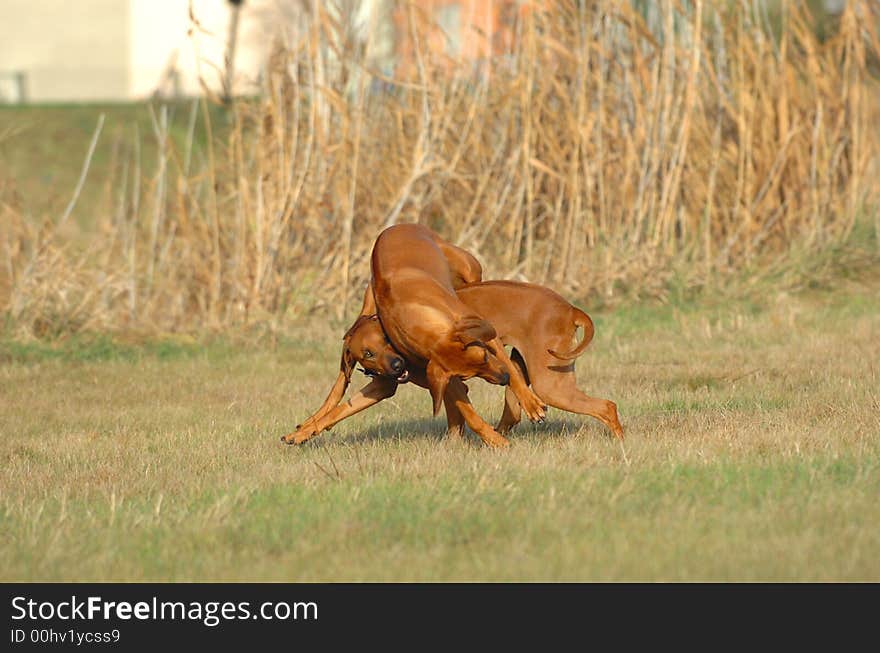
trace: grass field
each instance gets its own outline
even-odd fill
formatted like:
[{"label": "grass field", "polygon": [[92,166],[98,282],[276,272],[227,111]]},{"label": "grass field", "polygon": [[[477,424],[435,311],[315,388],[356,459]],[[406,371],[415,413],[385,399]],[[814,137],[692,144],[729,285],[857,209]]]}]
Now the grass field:
[{"label": "grass field", "polygon": [[[341,329],[318,319],[276,346],[178,340],[139,343],[102,338],[29,345],[5,341],[0,348],[0,580],[19,580],[535,581],[682,580],[880,581],[880,382],[880,306],[877,283],[850,283],[831,290],[766,297],[759,302],[625,308],[613,313],[596,313],[597,338],[577,365],[582,389],[617,401],[628,438],[621,446],[595,421],[551,410],[547,424],[520,426],[507,452],[487,451],[472,434],[463,444],[444,440],[442,419],[430,420],[428,393],[412,387],[301,448],[285,447],[277,440],[318,405],[336,374]],[[500,411],[501,391],[479,381],[470,383],[478,410],[495,419]]]}]

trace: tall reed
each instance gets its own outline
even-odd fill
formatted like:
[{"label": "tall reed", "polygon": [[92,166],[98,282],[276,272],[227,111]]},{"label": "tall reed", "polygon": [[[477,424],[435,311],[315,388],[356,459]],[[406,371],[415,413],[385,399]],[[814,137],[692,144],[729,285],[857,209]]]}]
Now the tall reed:
[{"label": "tall reed", "polygon": [[[5,267],[0,273],[0,300],[9,324],[23,333],[39,335],[89,329],[186,330],[256,324],[280,328],[285,320],[318,310],[340,317],[352,311],[369,273],[369,252],[379,230],[396,222],[421,221],[480,257],[487,277],[524,279],[550,285],[572,299],[665,296],[672,278],[689,287],[713,287],[743,269],[778,264],[796,251],[811,253],[840,245],[861,220],[877,222],[878,86],[869,69],[880,53],[878,5],[865,0],[848,2],[834,36],[820,43],[803,2],[784,2],[775,27],[754,1],[665,3],[648,19],[634,2],[557,0],[520,14],[511,53],[478,62],[454,62],[426,48],[434,27],[414,5],[400,5],[415,54],[409,73],[390,78],[373,65],[369,40],[360,43],[316,2],[298,42],[276,45],[268,63],[261,97],[236,102],[223,129],[213,124],[207,98],[194,100],[186,117],[189,136],[182,145],[169,138],[168,112],[160,106],[153,113],[153,133],[136,138],[117,165],[115,212],[105,217],[89,251],[73,251],[58,235],[52,220],[38,226],[24,221],[9,202],[3,204]],[[144,171],[138,152],[140,138],[155,138],[159,153],[157,169]],[[192,133],[206,130],[208,147],[196,151]]]}]

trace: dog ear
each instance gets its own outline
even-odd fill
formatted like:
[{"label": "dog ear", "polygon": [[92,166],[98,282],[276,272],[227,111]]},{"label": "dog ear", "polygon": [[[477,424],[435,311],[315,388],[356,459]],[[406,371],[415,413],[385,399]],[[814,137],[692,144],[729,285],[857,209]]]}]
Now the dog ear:
[{"label": "dog ear", "polygon": [[426,373],[429,389],[433,402],[433,415],[436,416],[439,412],[446,390],[450,378],[450,374],[433,360],[428,363]]},{"label": "dog ear", "polygon": [[359,315],[343,336],[344,345],[348,346],[348,342],[360,326],[365,322],[371,319],[378,319],[378,316]]},{"label": "dog ear", "polygon": [[340,371],[345,377],[346,383],[349,383],[356,364],[354,357],[352,354],[347,341],[343,345],[342,356],[341,354]]},{"label": "dog ear", "polygon": [[372,321],[379,321],[379,317],[376,313],[371,315],[360,315],[344,334],[343,339],[346,345],[354,334],[365,322]]},{"label": "dog ear", "polygon": [[453,338],[461,343],[464,348],[476,344],[483,344],[496,338],[497,333],[494,327],[487,321],[476,316],[468,316],[458,320],[453,327]]},{"label": "dog ear", "polygon": [[351,339],[354,334],[364,323],[372,321],[379,321],[378,315],[374,314],[371,315],[360,315],[343,336],[343,351],[340,366],[341,371],[345,374],[346,380],[348,383],[356,363],[356,362],[350,350],[349,345]]}]

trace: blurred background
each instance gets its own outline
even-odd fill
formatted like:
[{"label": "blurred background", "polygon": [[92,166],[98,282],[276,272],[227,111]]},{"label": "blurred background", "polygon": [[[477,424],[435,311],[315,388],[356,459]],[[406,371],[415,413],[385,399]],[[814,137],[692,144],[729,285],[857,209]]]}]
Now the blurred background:
[{"label": "blurred background", "polygon": [[779,288],[799,287],[873,264],[878,248],[878,3],[866,0],[727,0],[657,3],[640,0],[363,0],[40,0],[5,0],[0,21],[0,243],[6,262],[0,269],[0,306],[12,331],[26,338],[89,330],[183,331],[257,324],[272,330],[317,311],[342,319],[363,290],[372,240],[383,227],[400,221],[421,221],[480,256],[488,276],[541,282],[594,307],[644,299],[665,301],[706,291],[748,293],[768,279]]},{"label": "blurred background", "polygon": [[[258,93],[270,51],[277,39],[290,45],[302,36],[318,3],[310,0],[84,0],[74,3],[57,0],[5,0],[0,25],[0,101],[8,103],[135,100],[158,96],[169,98],[201,94],[204,85],[218,93],[228,89],[237,94]],[[508,53],[513,45],[517,17],[535,3],[522,0],[428,0],[417,3],[440,28],[425,44],[430,51],[469,60]],[[398,66],[412,66],[414,53],[408,30],[405,7],[390,0],[339,0],[320,3],[336,22],[342,22],[350,38],[364,43],[368,28],[372,33],[372,62],[389,74]],[[817,34],[824,37],[844,9],[845,0],[814,0],[808,3],[815,17]],[[652,30],[659,26],[661,15],[659,3],[633,1]],[[780,0],[765,3],[767,11],[778,15]]]},{"label": "blurred background", "polygon": [[[0,28],[0,61],[4,62],[2,100],[8,102],[122,101],[159,96],[168,98],[200,94],[204,85],[218,93],[228,89],[237,94],[258,93],[270,51],[275,43],[293,44],[309,29],[311,13],[325,10],[352,40],[364,42],[370,29],[372,42],[371,61],[390,74],[398,63],[413,58],[404,6],[387,0],[347,0],[316,3],[309,0],[90,0],[75,4],[58,0],[11,0],[5,3],[3,24]],[[444,32],[429,39],[428,49],[466,58],[477,58],[499,53],[510,46],[513,16],[526,5],[516,0],[442,1],[418,3]]]}]

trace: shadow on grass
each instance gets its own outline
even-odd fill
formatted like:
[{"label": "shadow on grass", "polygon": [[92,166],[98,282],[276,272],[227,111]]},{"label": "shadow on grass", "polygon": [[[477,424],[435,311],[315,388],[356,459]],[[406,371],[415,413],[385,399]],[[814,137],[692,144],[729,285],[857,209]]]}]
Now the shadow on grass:
[{"label": "shadow on grass", "polygon": [[[362,444],[376,442],[398,442],[431,441],[440,442],[446,440],[446,423],[444,419],[416,418],[401,420],[391,420],[362,429],[350,428],[346,433],[334,433],[335,429],[318,435],[304,446],[319,448],[326,446],[342,444]],[[601,437],[606,436],[610,438],[610,432],[601,424],[587,417],[581,419],[573,418],[549,419],[536,424],[524,420],[506,436],[513,444],[518,440],[528,440],[535,438]],[[482,442],[473,431],[466,427],[464,439],[467,444],[479,446]]]},{"label": "shadow on grass", "polygon": [[328,446],[343,444],[362,444],[380,441],[386,442],[397,441],[410,441],[427,440],[440,441],[445,438],[446,430],[445,421],[440,419],[421,418],[419,419],[395,420],[387,421],[364,428],[358,428],[354,425],[350,425],[344,432],[339,426],[329,431],[325,431],[315,436],[302,446],[319,449]]},{"label": "shadow on grass", "polygon": [[521,422],[508,437],[513,441],[520,439],[546,438],[559,439],[576,437],[614,439],[610,430],[598,421],[586,416],[575,415],[548,419],[541,423]]}]

